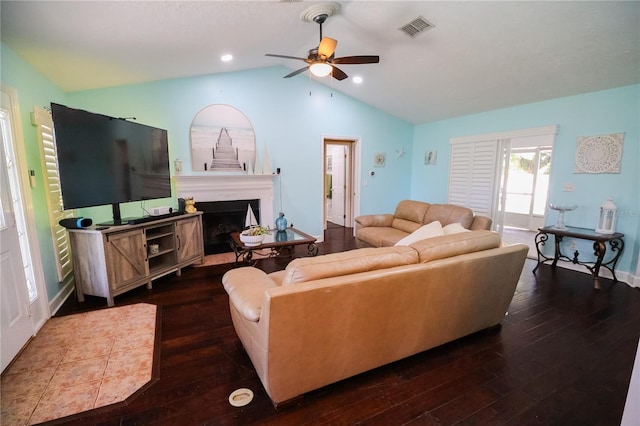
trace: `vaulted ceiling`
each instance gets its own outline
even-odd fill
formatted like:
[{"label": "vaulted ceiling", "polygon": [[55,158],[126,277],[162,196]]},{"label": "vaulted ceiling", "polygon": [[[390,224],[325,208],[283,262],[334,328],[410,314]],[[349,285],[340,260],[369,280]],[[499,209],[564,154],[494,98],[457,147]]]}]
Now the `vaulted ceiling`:
[{"label": "vaulted ceiling", "polygon": [[[338,40],[336,56],[380,55],[380,64],[339,66],[351,77],[339,82],[327,77],[318,81],[409,122],[420,123],[587,92],[640,83],[640,1],[495,1],[339,1],[339,11],[323,25],[323,34]],[[66,92],[166,79],[275,66],[299,69],[304,62],[265,56],[265,52],[302,57],[319,42],[318,24],[300,19],[304,10],[323,2],[293,1],[1,1],[1,41]],[[412,38],[399,29],[420,16],[435,27]],[[235,58],[230,62],[222,62],[219,57],[228,52]],[[355,75],[363,77],[362,84],[354,84]],[[292,78],[309,78],[307,72]]]}]

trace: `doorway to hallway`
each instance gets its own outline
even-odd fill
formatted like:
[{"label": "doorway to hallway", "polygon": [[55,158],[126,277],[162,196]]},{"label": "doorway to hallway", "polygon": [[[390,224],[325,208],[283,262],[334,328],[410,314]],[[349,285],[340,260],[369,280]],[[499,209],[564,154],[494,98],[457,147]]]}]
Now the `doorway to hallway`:
[{"label": "doorway to hallway", "polygon": [[323,168],[324,182],[323,186],[324,202],[324,229],[331,227],[352,227],[354,206],[353,195],[354,145],[355,141],[349,140],[324,139],[324,164]]}]

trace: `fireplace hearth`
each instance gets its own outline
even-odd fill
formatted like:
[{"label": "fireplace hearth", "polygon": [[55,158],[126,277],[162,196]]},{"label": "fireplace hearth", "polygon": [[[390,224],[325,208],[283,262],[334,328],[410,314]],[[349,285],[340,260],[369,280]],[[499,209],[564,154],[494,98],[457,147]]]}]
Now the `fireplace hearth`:
[{"label": "fireplace hearth", "polygon": [[205,255],[222,253],[232,251],[231,246],[231,233],[242,231],[245,227],[245,222],[248,206],[250,206],[258,222],[260,221],[260,199],[253,199],[251,200],[240,200],[205,202],[196,202],[195,206],[197,210],[203,212],[203,236],[205,248]]}]

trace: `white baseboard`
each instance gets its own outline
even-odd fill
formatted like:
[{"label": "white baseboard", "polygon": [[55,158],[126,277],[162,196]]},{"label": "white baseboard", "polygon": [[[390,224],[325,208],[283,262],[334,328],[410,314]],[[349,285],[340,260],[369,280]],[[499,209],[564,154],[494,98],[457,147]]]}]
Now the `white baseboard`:
[{"label": "white baseboard", "polygon": [[630,274],[631,279],[629,283],[629,285],[633,287],[640,288],[640,276],[631,276]]},{"label": "white baseboard", "polygon": [[74,279],[72,274],[70,274],[70,277],[64,282],[62,287],[52,300],[49,301],[49,305],[51,316],[55,315],[55,314],[60,308],[67,299],[75,290]]},{"label": "white baseboard", "polygon": [[[630,286],[631,287],[640,287],[640,277],[634,276],[628,272],[619,271],[615,271],[617,280]],[[557,266],[562,268],[571,270],[591,275],[591,272],[583,265],[574,264],[570,262],[558,261]],[[601,268],[599,272],[599,276],[603,278],[613,279],[613,274],[609,270],[605,268]],[[545,264],[550,265],[550,261]]]}]

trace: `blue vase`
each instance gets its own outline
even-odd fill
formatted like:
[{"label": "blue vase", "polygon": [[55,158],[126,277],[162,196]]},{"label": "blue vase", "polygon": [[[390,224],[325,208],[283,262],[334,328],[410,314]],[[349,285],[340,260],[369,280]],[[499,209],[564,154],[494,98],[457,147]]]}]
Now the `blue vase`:
[{"label": "blue vase", "polygon": [[282,231],[286,230],[287,226],[287,221],[285,217],[283,212],[280,212],[278,217],[275,222],[277,230]]}]

